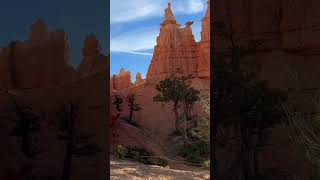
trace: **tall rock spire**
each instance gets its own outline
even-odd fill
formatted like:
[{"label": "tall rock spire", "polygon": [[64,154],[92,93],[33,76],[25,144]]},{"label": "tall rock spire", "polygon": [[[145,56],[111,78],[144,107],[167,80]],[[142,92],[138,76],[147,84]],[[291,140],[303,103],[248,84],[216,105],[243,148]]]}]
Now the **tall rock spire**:
[{"label": "tall rock spire", "polygon": [[171,8],[171,4],[169,1],[168,6],[165,10],[165,20],[175,20],[175,18],[172,12]]},{"label": "tall rock spire", "polygon": [[209,78],[210,76],[210,0],[208,0],[207,3],[207,10],[205,16],[202,20],[201,40],[199,45],[200,57],[201,57],[198,63],[198,76],[201,78]]},{"label": "tall rock spire", "polygon": [[186,27],[180,28],[180,24],[177,23],[173,15],[171,8],[171,4],[168,2],[168,6],[165,10],[165,19],[163,23],[161,23],[159,36],[157,38],[157,43],[154,49],[154,53],[148,71],[146,78],[147,82],[153,82],[174,76],[178,77],[182,76],[187,77],[197,77],[197,63],[199,60],[199,53],[197,53],[198,47],[191,30],[192,21],[188,21],[186,24]]},{"label": "tall rock spire", "polygon": [[202,42],[205,42],[210,41],[210,0],[208,0],[207,3],[207,8],[205,16],[202,20],[201,22],[202,22],[201,39]]}]

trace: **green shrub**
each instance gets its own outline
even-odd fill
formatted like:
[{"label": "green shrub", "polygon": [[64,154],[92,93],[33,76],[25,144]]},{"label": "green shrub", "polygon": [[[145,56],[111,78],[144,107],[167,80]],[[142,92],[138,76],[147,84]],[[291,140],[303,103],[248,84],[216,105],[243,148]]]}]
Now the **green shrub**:
[{"label": "green shrub", "polygon": [[128,155],[128,149],[125,147],[121,145],[119,145],[114,152],[115,155],[120,158],[123,159]]},{"label": "green shrub", "polygon": [[168,161],[164,159],[157,157],[143,157],[146,156],[154,156],[154,154],[149,152],[146,150],[142,148],[132,147],[127,147],[120,145],[119,145],[114,152],[115,155],[120,158],[123,159],[125,158],[134,160],[148,165],[155,165],[162,166],[164,167],[168,165]]},{"label": "green shrub", "polygon": [[164,167],[168,165],[168,161],[159,157],[152,157],[148,158],[148,160],[150,164],[151,165],[155,165]]},{"label": "green shrub", "polygon": [[184,160],[190,163],[201,164],[204,163],[202,162],[208,159],[210,155],[210,147],[209,142],[206,141],[196,136],[190,136],[189,140],[189,144],[185,145],[181,145],[177,147],[177,150],[178,154],[186,159]]},{"label": "green shrub", "polygon": [[165,160],[161,158],[157,157],[139,157],[142,156],[154,156],[154,154],[147,151],[147,150],[140,148],[132,147],[134,148],[128,148],[128,153],[127,158],[133,159],[142,163],[149,165],[167,166],[168,164],[169,163]]},{"label": "green shrub", "polygon": [[202,167],[203,168],[209,170],[210,170],[210,160],[205,160],[204,162],[203,160]]}]

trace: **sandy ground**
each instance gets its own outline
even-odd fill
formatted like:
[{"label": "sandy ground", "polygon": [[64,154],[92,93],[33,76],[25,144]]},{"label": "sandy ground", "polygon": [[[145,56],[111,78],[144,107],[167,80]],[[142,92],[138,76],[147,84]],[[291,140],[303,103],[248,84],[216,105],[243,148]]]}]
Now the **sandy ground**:
[{"label": "sandy ground", "polygon": [[121,160],[111,157],[110,162],[110,180],[125,180],[129,179],[134,180],[201,180],[210,179],[209,171],[200,170],[190,171],[186,171],[170,169],[166,167],[155,166],[147,165],[140,163],[127,160]]}]

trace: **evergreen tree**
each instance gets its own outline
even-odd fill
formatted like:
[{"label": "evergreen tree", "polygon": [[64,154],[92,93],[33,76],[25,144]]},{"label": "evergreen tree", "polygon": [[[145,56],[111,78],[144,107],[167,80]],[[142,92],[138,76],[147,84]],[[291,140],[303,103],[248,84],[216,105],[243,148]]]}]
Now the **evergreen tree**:
[{"label": "evergreen tree", "polygon": [[128,122],[132,122],[133,111],[139,111],[141,110],[141,106],[140,108],[139,104],[136,103],[136,94],[134,93],[130,93],[129,95],[128,93],[127,100],[126,98],[128,104],[129,110],[129,115]]},{"label": "evergreen tree", "polygon": [[162,81],[155,87],[159,94],[153,97],[153,101],[157,102],[166,103],[172,102],[173,104],[173,111],[175,115],[175,127],[176,131],[179,131],[179,114],[178,110],[181,108],[181,104],[183,101],[183,95],[182,93],[185,87],[183,83],[185,82],[172,77]]},{"label": "evergreen tree", "polygon": [[119,96],[121,95],[116,95],[118,94],[114,95],[114,100],[113,104],[116,105],[116,108],[118,112],[121,112],[122,110],[120,106],[121,106],[122,103],[123,105],[123,101],[121,97]]},{"label": "evergreen tree", "polygon": [[159,93],[158,95],[154,96],[153,100],[156,102],[160,102],[165,103],[172,102],[173,104],[173,110],[175,114],[175,125],[176,131],[180,131],[179,128],[179,109],[182,109],[185,115],[184,122],[183,132],[182,132],[184,139],[184,143],[186,144],[188,143],[187,132],[187,121],[192,119],[191,118],[191,111],[195,102],[199,101],[200,97],[199,98],[200,93],[199,91],[194,89],[190,84],[186,83],[186,82],[185,78],[179,79],[172,77],[161,81],[157,86],[156,84],[156,89]]}]

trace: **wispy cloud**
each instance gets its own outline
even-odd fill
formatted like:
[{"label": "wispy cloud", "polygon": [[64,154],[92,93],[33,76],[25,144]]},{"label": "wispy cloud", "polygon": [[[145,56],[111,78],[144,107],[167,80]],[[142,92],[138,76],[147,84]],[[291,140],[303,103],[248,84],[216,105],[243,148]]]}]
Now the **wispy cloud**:
[{"label": "wispy cloud", "polygon": [[[130,31],[127,31],[122,33],[110,39],[110,51],[112,52],[131,53],[129,54],[143,55],[152,56],[152,53],[146,51],[149,51],[153,49],[156,44],[156,39],[159,33],[159,27],[155,26],[155,27],[146,28],[142,28]],[[199,41],[200,39],[201,25],[199,21],[192,26],[194,36],[196,41]]]},{"label": "wispy cloud", "polygon": [[[151,19],[163,16],[163,11],[167,5],[168,0],[124,0],[120,1],[116,0],[111,0],[111,26],[110,51],[113,52],[128,53],[132,54],[148,56],[152,56],[152,51],[156,43],[156,39],[159,33],[160,28],[158,24],[150,26],[148,25],[143,25],[144,22],[148,22],[147,19]],[[175,15],[186,14],[186,15],[193,14],[205,11],[205,5],[207,0],[171,0],[172,6],[173,11]],[[201,22],[195,22],[192,26],[193,31],[196,41],[200,41]],[[138,27],[134,25],[132,29],[128,24],[136,21],[141,21]],[[129,26],[131,28],[124,29]]]},{"label": "wispy cloud", "polygon": [[139,55],[150,56],[154,55],[152,53],[144,52],[128,51],[124,52],[121,53],[125,53]]},{"label": "wispy cloud", "polygon": [[150,56],[153,54],[145,51],[150,50],[152,50],[154,47],[156,43],[156,37],[158,36],[159,32],[159,27],[151,27],[147,28],[142,28],[130,31],[124,32],[110,39],[110,48],[111,52],[118,52],[135,54],[140,55],[146,55]]},{"label": "wispy cloud", "polygon": [[[167,5],[168,0],[123,0],[111,0],[111,4],[110,19],[111,24],[122,23],[141,20],[156,17],[160,17],[163,15],[163,11]],[[206,0],[171,0],[173,10],[175,15],[186,14],[194,14],[203,11],[205,6]]]}]

